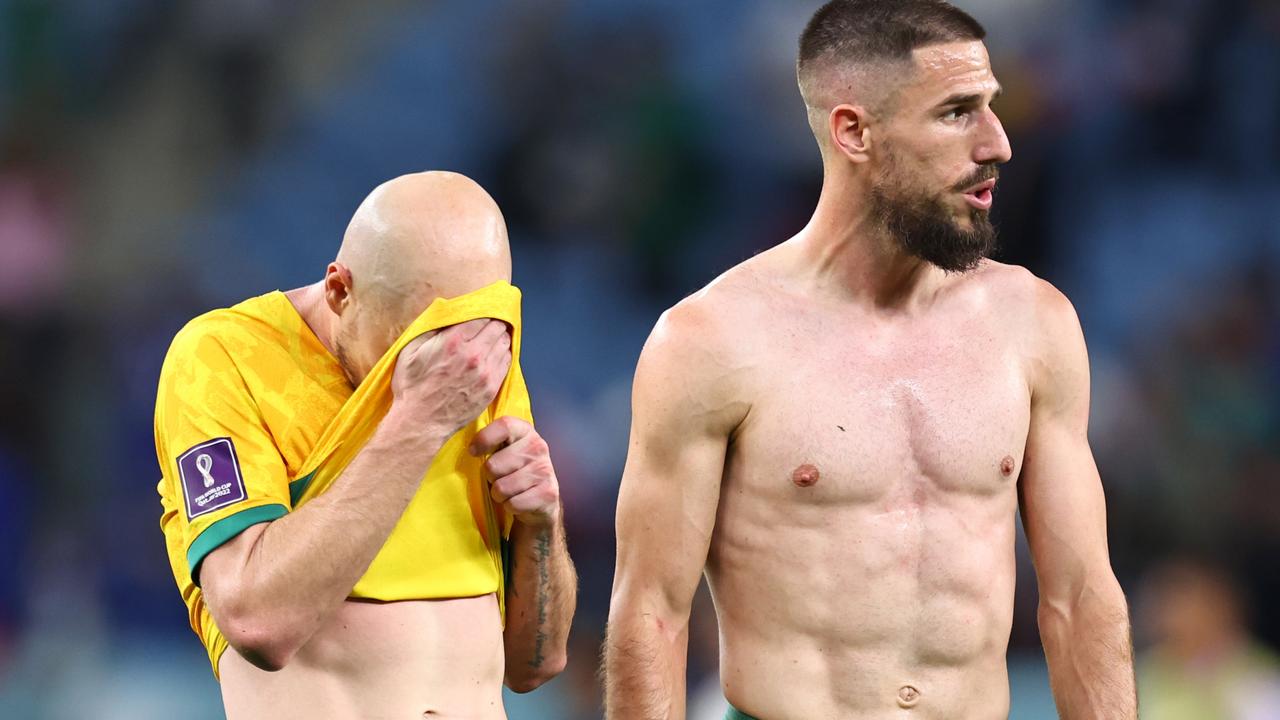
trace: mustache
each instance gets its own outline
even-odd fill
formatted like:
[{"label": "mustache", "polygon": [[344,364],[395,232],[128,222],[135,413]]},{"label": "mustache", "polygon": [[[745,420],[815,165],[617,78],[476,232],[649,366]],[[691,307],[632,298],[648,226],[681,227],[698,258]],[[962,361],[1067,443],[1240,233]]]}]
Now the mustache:
[{"label": "mustache", "polygon": [[960,192],[985,181],[999,178],[999,169],[997,165],[980,165],[971,175],[967,176],[957,183],[952,188],[953,191]]}]

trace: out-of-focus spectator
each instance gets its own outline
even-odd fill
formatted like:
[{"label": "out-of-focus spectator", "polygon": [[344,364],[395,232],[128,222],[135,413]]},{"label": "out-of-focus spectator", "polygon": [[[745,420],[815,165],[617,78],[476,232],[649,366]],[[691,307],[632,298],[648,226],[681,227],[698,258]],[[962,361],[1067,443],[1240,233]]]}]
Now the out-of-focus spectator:
[{"label": "out-of-focus spectator", "polygon": [[1178,558],[1154,569],[1145,583],[1140,606],[1143,618],[1156,643],[1138,657],[1139,700],[1144,720],[1271,720],[1280,717],[1280,663],[1275,654],[1252,638],[1247,627],[1245,605],[1239,588],[1220,564],[1209,564],[1198,559]]},{"label": "out-of-focus spectator", "polygon": [[58,303],[64,293],[68,275],[69,235],[69,217],[64,185],[53,169],[41,159],[48,156],[35,135],[24,130],[15,129],[7,137],[0,137],[0,316],[32,318]]}]

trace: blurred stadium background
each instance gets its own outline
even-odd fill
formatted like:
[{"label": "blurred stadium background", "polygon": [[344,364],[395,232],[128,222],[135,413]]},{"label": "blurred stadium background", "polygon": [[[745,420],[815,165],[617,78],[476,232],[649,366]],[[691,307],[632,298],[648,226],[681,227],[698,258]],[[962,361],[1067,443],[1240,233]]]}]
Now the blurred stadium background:
[{"label": "blurred stadium background", "polygon": [[[159,529],[151,419],[158,368],[170,337],[192,315],[267,291],[317,280],[360,199],[380,181],[421,168],[457,169],[479,179],[502,204],[512,232],[516,281],[526,292],[526,369],[541,429],[553,443],[582,590],[567,672],[551,684],[508,705],[514,720],[599,718],[596,660],[613,573],[613,506],[627,442],[630,372],[657,313],[732,264],[800,229],[816,201],[821,172],[791,73],[797,35],[819,0],[364,0],[0,0],[0,718],[221,718],[219,695],[169,574]],[[959,3],[986,24],[996,72],[1007,90],[998,107],[1015,148],[996,207],[1005,259],[1056,282],[1075,301],[1090,345],[1094,383],[1092,438],[1108,493],[1112,560],[1132,603],[1144,719],[1280,718],[1280,452],[1280,3],[1269,0],[967,0]],[[1015,720],[1055,717],[1036,633],[1034,576],[1023,544],[1010,661]],[[714,621],[704,603],[693,621],[690,718],[717,718]]]}]

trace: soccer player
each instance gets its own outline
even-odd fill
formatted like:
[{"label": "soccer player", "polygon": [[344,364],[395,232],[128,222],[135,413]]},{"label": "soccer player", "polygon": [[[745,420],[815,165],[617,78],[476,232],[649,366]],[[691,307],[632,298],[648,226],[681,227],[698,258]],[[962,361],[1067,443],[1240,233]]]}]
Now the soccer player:
[{"label": "soccer player", "polygon": [[[178,585],[219,679],[228,719],[427,717],[503,718],[501,685],[527,692],[560,672],[576,597],[576,577],[566,549],[557,480],[546,445],[533,426],[513,351],[518,343],[518,291],[509,285],[511,266],[505,226],[496,204],[478,185],[458,174],[423,172],[380,185],[359,207],[322,282],[286,292],[273,292],[195,318],[176,336],[161,372],[155,424],[165,536]],[[380,371],[386,379],[381,417],[347,417],[352,426],[372,425],[361,447],[330,443],[352,459],[325,481],[310,457],[332,420],[378,394],[360,383]],[[413,338],[396,357],[378,361],[436,298],[459,298],[434,305],[467,320]]]},{"label": "soccer player", "polygon": [[940,0],[833,0],[817,10],[799,40],[798,81],[823,160],[824,184],[811,222],[795,237],[741,264],[665,313],[644,348],[635,374],[631,442],[617,512],[618,554],[606,646],[607,715],[613,720],[683,718],[689,604],[705,569],[721,628],[721,683],[735,719],[793,720],[874,718],[1005,719],[1010,708],[1006,661],[1015,579],[1015,514],[1021,511],[1040,583],[1039,619],[1053,690],[1062,718],[1136,718],[1131,644],[1125,598],[1109,564],[1102,488],[1086,437],[1090,378],[1085,346],[1072,305],[1058,290],[1023,269],[986,260],[995,236],[989,217],[999,166],[1012,152],[991,103],[1000,93],[976,20]]}]

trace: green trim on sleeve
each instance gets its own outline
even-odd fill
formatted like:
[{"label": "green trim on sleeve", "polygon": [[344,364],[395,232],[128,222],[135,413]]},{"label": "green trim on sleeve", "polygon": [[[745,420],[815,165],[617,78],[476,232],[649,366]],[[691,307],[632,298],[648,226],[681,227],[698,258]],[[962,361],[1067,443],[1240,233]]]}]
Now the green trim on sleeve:
[{"label": "green trim on sleeve", "polygon": [[200,563],[211,552],[236,536],[252,525],[275,520],[287,514],[289,509],[280,503],[247,508],[217,520],[203,531],[192,543],[187,552],[187,560],[193,583],[199,588],[198,572]]},{"label": "green trim on sleeve", "polygon": [[289,483],[290,502],[295,508],[298,504],[299,500],[308,487],[318,470],[317,469]]}]

